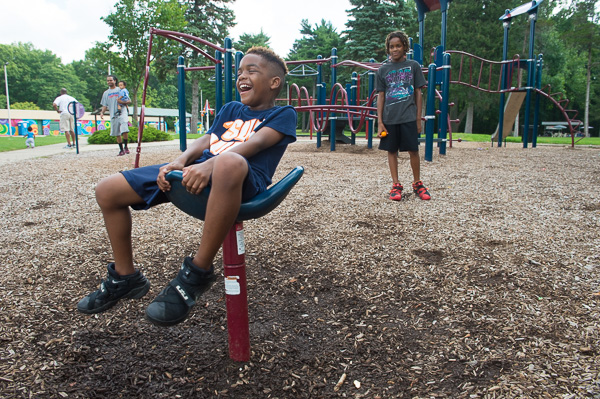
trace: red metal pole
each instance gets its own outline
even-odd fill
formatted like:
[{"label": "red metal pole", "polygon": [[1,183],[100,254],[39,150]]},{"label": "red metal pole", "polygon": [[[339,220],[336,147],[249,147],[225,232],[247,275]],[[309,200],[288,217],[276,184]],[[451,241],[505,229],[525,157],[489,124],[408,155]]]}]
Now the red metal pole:
[{"label": "red metal pole", "polygon": [[245,262],[245,247],[242,222],[236,222],[229,232],[223,244],[223,263],[224,269],[228,333],[229,341],[229,355],[232,360],[237,361],[245,362],[250,360],[250,351],[249,328]]}]

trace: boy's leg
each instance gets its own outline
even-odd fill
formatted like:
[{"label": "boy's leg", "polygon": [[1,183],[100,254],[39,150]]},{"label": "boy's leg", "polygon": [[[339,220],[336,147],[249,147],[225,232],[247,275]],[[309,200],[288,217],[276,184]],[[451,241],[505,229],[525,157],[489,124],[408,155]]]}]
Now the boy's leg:
[{"label": "boy's leg", "polygon": [[388,158],[388,163],[392,179],[394,184],[399,183],[398,170],[398,156],[396,151],[392,152],[393,151],[389,151],[387,152]]},{"label": "boy's leg", "polygon": [[133,190],[123,175],[119,173],[108,177],[100,181],[96,188],[96,199],[101,209],[104,219],[115,262],[115,271],[120,275],[127,275],[135,272],[133,261],[131,233],[132,229],[131,212],[129,207],[134,204],[143,202],[142,198]]},{"label": "boy's leg", "polygon": [[96,188],[96,198],[103,214],[111,246],[113,250],[115,262],[110,263],[107,268],[107,277],[102,282],[99,289],[89,294],[78,302],[77,309],[81,312],[87,314],[93,314],[102,312],[112,307],[122,299],[137,299],[142,297],[149,291],[150,283],[140,271],[135,270],[133,264],[131,230],[131,216],[128,206],[142,202],[141,198],[131,187],[122,174],[116,174],[102,180]]},{"label": "boy's leg", "polygon": [[241,204],[243,183],[248,173],[248,164],[244,158],[234,153],[224,153],[215,158],[211,181],[211,191],[208,200],[204,226],[200,246],[193,258],[186,257],[177,276],[159,294],[146,310],[146,316],[154,324],[164,326],[170,326],[184,321],[200,296],[211,287],[216,279],[212,263],[228,232],[233,226]]},{"label": "boy's leg", "polygon": [[234,224],[241,205],[243,183],[248,173],[248,165],[244,158],[234,153],[225,153],[216,158],[211,181],[211,192],[208,200],[204,226],[200,246],[193,259],[195,265],[205,270],[209,270],[215,257],[230,229]]},{"label": "boy's leg", "polygon": [[413,182],[416,182],[420,180],[420,161],[419,152],[417,151],[408,151],[410,159],[410,163],[413,174]]}]

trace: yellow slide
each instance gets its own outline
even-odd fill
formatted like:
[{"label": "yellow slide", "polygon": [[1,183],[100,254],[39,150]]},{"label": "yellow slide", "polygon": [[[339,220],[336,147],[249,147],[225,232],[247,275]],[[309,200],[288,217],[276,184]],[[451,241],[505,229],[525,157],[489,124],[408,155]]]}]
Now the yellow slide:
[{"label": "yellow slide", "polygon": [[[503,130],[502,137],[505,138],[510,135],[513,130],[514,123],[518,115],[520,109],[526,96],[526,91],[517,91],[515,92],[510,92],[506,101],[505,106],[504,113]],[[498,130],[498,125],[492,137],[493,140],[497,140]]]}]

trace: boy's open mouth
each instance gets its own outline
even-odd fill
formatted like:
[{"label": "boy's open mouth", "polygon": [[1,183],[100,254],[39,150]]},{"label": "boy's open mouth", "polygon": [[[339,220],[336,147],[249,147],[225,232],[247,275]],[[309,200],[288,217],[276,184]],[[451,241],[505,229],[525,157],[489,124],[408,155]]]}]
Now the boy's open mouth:
[{"label": "boy's open mouth", "polygon": [[239,84],[239,88],[240,92],[244,92],[248,91],[252,89],[252,86],[248,84],[244,83],[240,83],[242,84]]}]

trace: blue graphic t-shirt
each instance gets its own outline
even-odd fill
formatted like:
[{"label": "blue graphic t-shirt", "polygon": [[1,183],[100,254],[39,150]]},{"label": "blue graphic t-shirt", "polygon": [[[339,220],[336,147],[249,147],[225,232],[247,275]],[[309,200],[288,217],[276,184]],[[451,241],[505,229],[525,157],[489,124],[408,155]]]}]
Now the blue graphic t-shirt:
[{"label": "blue graphic t-shirt", "polygon": [[225,152],[246,141],[253,135],[258,127],[267,126],[285,135],[279,143],[260,152],[247,160],[254,171],[260,175],[265,184],[265,188],[270,185],[277,166],[288,145],[296,140],[297,115],[295,109],[291,106],[282,107],[278,106],[263,111],[253,111],[247,106],[239,102],[234,101],[224,105],[216,117],[211,127],[207,133],[210,137],[210,146],[195,163],[199,163]]},{"label": "blue graphic t-shirt", "polygon": [[385,93],[385,103],[383,115],[383,124],[400,124],[415,121],[417,117],[416,113],[417,111],[414,94],[415,88],[419,89],[425,85],[426,81],[420,66],[415,60],[405,60],[400,62],[387,62],[381,65],[376,74],[376,91]]}]

